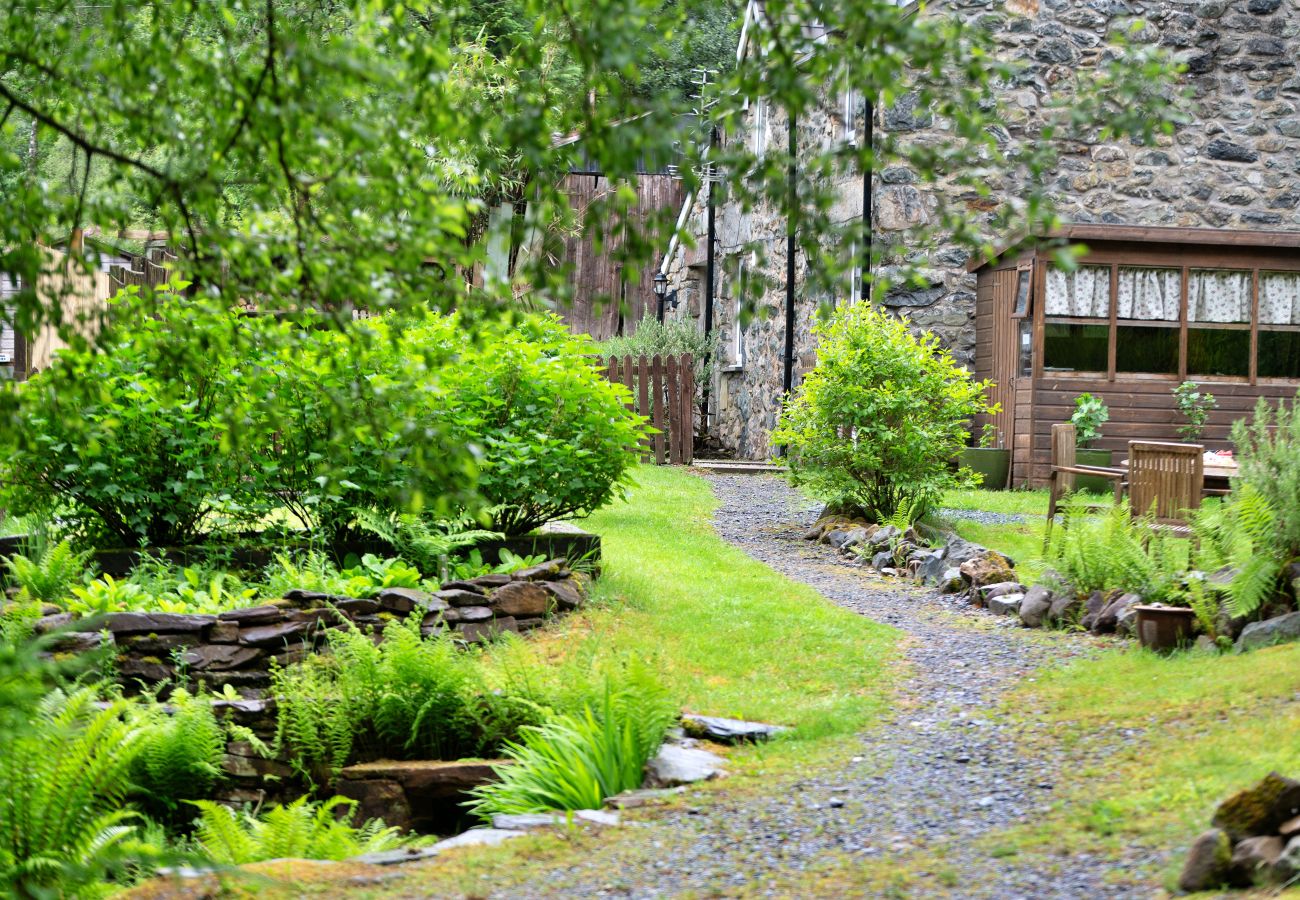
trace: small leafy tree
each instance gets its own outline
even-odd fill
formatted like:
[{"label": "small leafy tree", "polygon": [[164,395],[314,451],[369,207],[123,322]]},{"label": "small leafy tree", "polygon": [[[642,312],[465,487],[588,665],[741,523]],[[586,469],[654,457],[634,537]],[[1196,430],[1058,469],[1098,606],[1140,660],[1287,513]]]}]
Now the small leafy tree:
[{"label": "small leafy tree", "polygon": [[820,339],[817,366],[787,404],[772,438],[774,445],[785,446],[794,477],[828,500],[848,500],[875,521],[886,521],[902,510],[915,519],[937,500],[943,490],[963,480],[949,465],[965,444],[971,416],[996,411],[985,399],[989,382],[975,382],[929,332],[913,336],[907,322],[865,303],[838,310],[827,322],[813,327]]},{"label": "small leafy tree", "polygon": [[1071,421],[1076,427],[1076,442],[1078,447],[1089,447],[1093,442],[1101,437],[1101,427],[1109,418],[1109,410],[1102,398],[1084,392],[1075,398],[1075,410],[1071,417]]},{"label": "small leafy tree", "polygon": [[1216,407],[1217,403],[1213,395],[1207,392],[1201,392],[1194,382],[1188,381],[1180,384],[1172,391],[1178,408],[1187,422],[1178,428],[1179,433],[1185,440],[1193,442],[1199,440],[1204,430],[1210,412]]}]

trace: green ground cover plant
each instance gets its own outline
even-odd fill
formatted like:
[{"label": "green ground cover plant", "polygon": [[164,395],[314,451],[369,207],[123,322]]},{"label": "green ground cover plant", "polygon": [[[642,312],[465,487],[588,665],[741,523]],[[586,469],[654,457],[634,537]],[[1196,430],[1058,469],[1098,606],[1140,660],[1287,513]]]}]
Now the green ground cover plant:
[{"label": "green ground cover plant", "polygon": [[399,848],[412,842],[395,829],[387,827],[379,820],[369,820],[358,826],[348,824],[346,813],[357,803],[339,796],[316,804],[303,797],[288,804],[273,806],[259,813],[239,812],[211,801],[194,801],[199,815],[194,841],[205,857],[219,864],[236,865],[272,859],[342,860],[363,854]]},{"label": "green ground cover plant", "polygon": [[855,509],[870,522],[885,522],[902,509],[913,520],[927,513],[947,489],[969,483],[969,471],[951,472],[948,464],[966,444],[971,417],[991,411],[985,398],[988,383],[974,381],[928,331],[915,337],[906,322],[867,303],[839,308],[828,321],[813,326],[819,338],[818,363],[786,405],[772,439],[774,446],[785,447],[793,477],[822,499]]}]

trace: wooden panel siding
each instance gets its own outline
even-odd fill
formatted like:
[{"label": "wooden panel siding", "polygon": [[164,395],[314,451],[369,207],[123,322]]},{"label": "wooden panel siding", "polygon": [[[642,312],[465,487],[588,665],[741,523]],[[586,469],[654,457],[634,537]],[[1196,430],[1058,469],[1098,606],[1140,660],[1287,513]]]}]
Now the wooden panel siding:
[{"label": "wooden panel siding", "polygon": [[[589,334],[598,341],[622,334],[631,334],[642,317],[657,314],[657,301],[653,293],[653,276],[658,264],[658,259],[649,261],[636,271],[625,274],[615,257],[621,242],[617,237],[609,237],[599,252],[596,247],[594,232],[584,226],[581,233],[568,237],[564,244],[564,263],[571,267],[572,303],[557,310],[574,332]],[[684,190],[681,179],[666,175],[641,175],[636,184],[638,203],[629,216],[639,228],[653,222],[655,217],[679,210],[684,200]],[[588,207],[594,202],[613,193],[617,187],[602,175],[571,174],[565,177],[564,187],[580,222],[585,219]],[[664,234],[656,243],[668,243]]]}]

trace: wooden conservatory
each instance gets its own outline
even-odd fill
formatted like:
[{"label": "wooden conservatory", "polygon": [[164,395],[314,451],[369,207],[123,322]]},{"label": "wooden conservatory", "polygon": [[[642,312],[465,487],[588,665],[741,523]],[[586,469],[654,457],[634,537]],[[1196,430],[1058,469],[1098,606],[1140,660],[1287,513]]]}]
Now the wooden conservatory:
[{"label": "wooden conservatory", "polygon": [[[1209,449],[1227,449],[1231,423],[1249,414],[1260,396],[1273,400],[1294,397],[1300,384],[1300,233],[1070,224],[1049,237],[1021,240],[991,262],[971,264],[978,274],[975,371],[979,378],[993,381],[992,397],[1002,408],[992,419],[1000,447],[1012,449],[1011,484],[1042,485],[1048,478],[1051,425],[1069,420],[1077,395],[1087,392],[1102,398],[1111,410],[1097,447],[1123,453],[1129,440],[1179,440],[1178,428],[1183,422],[1172,392],[1184,380],[1203,385],[1217,400],[1201,442]],[[1054,263],[1063,245],[1085,248],[1073,271]]]}]

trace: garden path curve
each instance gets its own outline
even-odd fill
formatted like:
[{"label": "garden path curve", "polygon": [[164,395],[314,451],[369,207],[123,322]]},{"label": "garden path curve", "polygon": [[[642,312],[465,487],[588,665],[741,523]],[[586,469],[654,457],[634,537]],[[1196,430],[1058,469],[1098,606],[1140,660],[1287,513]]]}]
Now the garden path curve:
[{"label": "garden path curve", "polygon": [[[903,896],[997,897],[1000,899],[1151,897],[1158,887],[1133,874],[1135,865],[1149,873],[1153,860],[1136,849],[1120,861],[1064,851],[1049,864],[1033,865],[1015,858],[997,859],[972,843],[993,831],[1033,820],[1050,801],[1055,777],[1071,760],[1027,757],[1020,725],[998,720],[998,703],[1014,680],[1087,645],[1060,635],[1034,634],[957,606],[938,596],[888,584],[840,561],[828,547],[801,539],[819,509],[777,477],[753,475],[709,475],[719,503],[714,526],[724,539],[790,578],[809,584],[831,601],[907,633],[904,649],[909,672],[900,682],[895,710],[862,737],[862,748],[791,786],[714,794],[699,805],[671,812],[645,824],[640,840],[657,848],[652,862],[640,867],[604,858],[602,850],[524,892],[529,896],[610,896],[614,897],[800,895],[801,873],[808,872],[807,895],[827,896],[811,874],[829,862],[858,859],[888,865],[892,859],[924,874]],[[980,628],[961,621],[962,616],[981,616]]]}]

